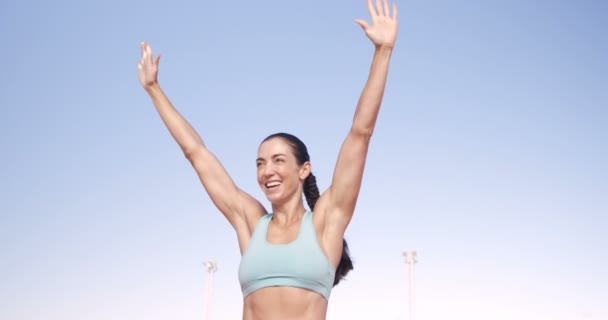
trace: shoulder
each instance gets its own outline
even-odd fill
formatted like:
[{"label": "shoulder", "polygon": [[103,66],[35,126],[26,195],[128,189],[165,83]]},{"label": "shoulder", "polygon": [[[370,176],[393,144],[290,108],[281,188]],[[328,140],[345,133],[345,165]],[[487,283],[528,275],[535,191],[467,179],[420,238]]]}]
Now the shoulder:
[{"label": "shoulder", "polygon": [[267,212],[251,218],[249,223],[248,223],[250,231],[253,233],[258,226],[262,224],[268,224],[269,222],[272,218],[272,213],[268,212]]},{"label": "shoulder", "polygon": [[258,201],[258,205],[253,207],[245,208],[241,214],[242,218],[241,228],[246,228],[251,234],[259,222],[265,217],[271,215]]},{"label": "shoulder", "polygon": [[314,208],[314,212],[312,216],[315,227],[322,234],[329,232],[333,234],[337,233],[342,235],[349,223],[348,219],[344,219],[345,215],[341,213],[339,208],[331,205],[331,201],[329,201],[329,190],[320,196],[320,197]]}]

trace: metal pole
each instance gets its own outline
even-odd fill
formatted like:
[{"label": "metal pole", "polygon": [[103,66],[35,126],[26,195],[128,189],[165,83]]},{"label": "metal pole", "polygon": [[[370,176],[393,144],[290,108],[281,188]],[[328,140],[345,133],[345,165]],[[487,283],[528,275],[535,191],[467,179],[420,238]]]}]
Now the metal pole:
[{"label": "metal pole", "polygon": [[404,256],[406,260],[406,264],[408,265],[408,310],[409,320],[413,320],[414,288],[414,265],[417,261],[416,258],[417,254],[415,250],[410,252],[403,252],[403,256]]},{"label": "metal pole", "polygon": [[209,262],[205,262],[205,264],[207,271],[208,275],[207,276],[207,283],[205,305],[204,309],[205,311],[205,320],[209,320],[210,318],[210,312],[213,287],[213,273],[218,270],[217,269],[217,263],[213,261],[207,261]]}]

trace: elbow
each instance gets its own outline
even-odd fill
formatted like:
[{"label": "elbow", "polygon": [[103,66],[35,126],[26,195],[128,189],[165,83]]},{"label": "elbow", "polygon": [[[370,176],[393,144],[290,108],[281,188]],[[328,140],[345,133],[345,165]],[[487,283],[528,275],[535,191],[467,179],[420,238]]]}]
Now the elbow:
[{"label": "elbow", "polygon": [[373,127],[361,126],[353,126],[350,132],[351,136],[361,139],[367,142],[369,142],[370,141],[373,134],[374,129]]},{"label": "elbow", "polygon": [[204,152],[204,148],[202,145],[194,144],[196,145],[182,147],[182,150],[185,157],[187,159],[192,163],[195,162],[196,159],[201,157],[203,150]]}]

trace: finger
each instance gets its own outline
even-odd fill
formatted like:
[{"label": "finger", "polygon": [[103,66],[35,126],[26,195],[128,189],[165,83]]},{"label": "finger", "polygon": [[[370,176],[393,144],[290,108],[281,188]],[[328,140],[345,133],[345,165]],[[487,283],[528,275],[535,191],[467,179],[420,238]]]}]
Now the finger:
[{"label": "finger", "polygon": [[396,21],[397,17],[398,10],[397,8],[397,4],[395,3],[393,3],[393,19],[395,19]]},{"label": "finger", "polygon": [[383,5],[384,15],[386,16],[390,16],[390,13],[388,4],[388,0],[383,0]]},{"label": "finger", "polygon": [[138,60],[137,65],[138,70],[141,70],[142,69],[142,65],[140,61],[139,62]]},{"label": "finger", "polygon": [[159,53],[159,56],[158,54],[154,60],[154,65],[157,66],[159,65],[159,63],[161,55]]},{"label": "finger", "polygon": [[357,23],[365,32],[369,26],[367,22],[363,20],[358,19],[354,21],[356,22],[354,23]]},{"label": "finger", "polygon": [[145,43],[143,42],[140,43],[141,54],[142,60],[145,54]]},{"label": "finger", "polygon": [[151,48],[148,43],[146,46],[146,56],[148,61],[151,62],[152,62],[152,52]]},{"label": "finger", "polygon": [[367,0],[367,5],[369,13],[372,18],[377,16],[378,15],[375,10],[372,3],[372,0]]},{"label": "finger", "polygon": [[148,63],[149,59],[149,55],[147,47],[147,43],[144,42],[142,45],[142,54],[141,63],[142,65],[146,65]]},{"label": "finger", "polygon": [[381,0],[376,0],[376,8],[379,16],[383,16],[385,13],[383,12],[383,8],[381,4]]}]

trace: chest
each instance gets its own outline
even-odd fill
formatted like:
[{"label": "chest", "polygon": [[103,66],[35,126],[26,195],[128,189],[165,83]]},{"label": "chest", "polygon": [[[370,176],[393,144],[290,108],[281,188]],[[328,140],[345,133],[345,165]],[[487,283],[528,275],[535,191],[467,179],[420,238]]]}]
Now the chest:
[{"label": "chest", "polygon": [[294,242],[299,237],[301,227],[299,222],[291,225],[285,226],[279,226],[272,223],[269,224],[266,235],[266,241],[272,244],[286,244]]}]

